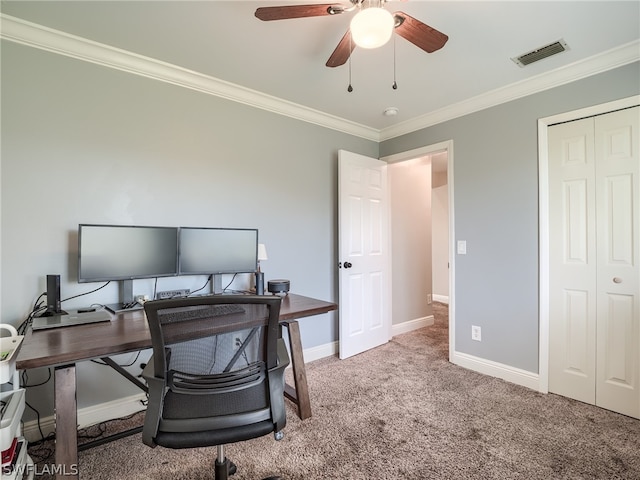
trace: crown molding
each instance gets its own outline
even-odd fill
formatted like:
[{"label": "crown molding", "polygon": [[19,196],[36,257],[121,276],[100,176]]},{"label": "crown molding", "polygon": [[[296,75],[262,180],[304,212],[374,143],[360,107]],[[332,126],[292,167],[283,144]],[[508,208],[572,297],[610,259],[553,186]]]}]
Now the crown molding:
[{"label": "crown molding", "polygon": [[291,102],[171,64],[93,41],[0,13],[0,38],[27,46],[161,81],[251,106],[377,142],[379,138],[378,130]]},{"label": "crown molding", "polygon": [[640,60],[640,41],[635,41],[594,56],[536,76],[483,94],[392,126],[384,129],[380,133],[380,141],[387,140],[472,113],[527,96],[632,63]]},{"label": "crown molding", "polygon": [[390,139],[491,107],[616,68],[640,60],[640,41],[635,41],[589,58],[492,91],[386,128],[379,130],[269,95],[168,63],[103,44],[0,13],[0,38],[24,45],[187,88],[345,133],[377,142]]}]

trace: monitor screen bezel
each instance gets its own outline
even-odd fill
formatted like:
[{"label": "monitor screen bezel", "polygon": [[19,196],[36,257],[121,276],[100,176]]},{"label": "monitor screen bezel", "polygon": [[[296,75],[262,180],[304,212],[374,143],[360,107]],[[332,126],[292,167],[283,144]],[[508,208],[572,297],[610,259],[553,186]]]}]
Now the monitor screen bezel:
[{"label": "monitor screen bezel", "polygon": [[[128,225],[106,224],[83,223],[78,225],[78,267],[77,269],[78,283],[90,283],[108,281],[116,281],[140,279],[178,276],[178,251],[179,231],[179,227],[147,225]],[[162,272],[146,274],[122,275],[123,276],[111,275],[90,277],[86,278],[82,276],[82,232],[85,227],[88,228],[105,228],[148,229],[173,231],[175,236],[174,266],[171,272]]]},{"label": "monitor screen bezel", "polygon": [[[212,275],[233,274],[254,273],[257,271],[258,263],[258,252],[259,232],[257,228],[214,227],[200,227],[184,226],[179,228],[179,234],[178,247],[179,251],[178,256],[178,271],[180,276],[199,275]],[[239,231],[254,232],[255,236],[255,252],[254,257],[255,261],[252,268],[224,269],[217,269],[216,271],[202,270],[195,270],[183,271],[183,264],[182,260],[183,256],[182,233],[187,230],[214,231]]]}]

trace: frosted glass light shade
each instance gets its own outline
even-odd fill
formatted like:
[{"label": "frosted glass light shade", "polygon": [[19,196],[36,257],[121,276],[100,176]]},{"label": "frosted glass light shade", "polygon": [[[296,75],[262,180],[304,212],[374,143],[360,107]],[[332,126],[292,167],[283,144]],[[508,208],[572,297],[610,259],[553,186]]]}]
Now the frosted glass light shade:
[{"label": "frosted glass light shade", "polygon": [[268,260],[268,258],[265,244],[259,243],[257,253],[258,261],[267,260]]},{"label": "frosted glass light shade", "polygon": [[356,14],[351,21],[350,28],[352,38],[356,45],[361,47],[370,49],[379,47],[388,42],[392,34],[395,22],[391,13],[383,8],[374,7],[364,9]]}]

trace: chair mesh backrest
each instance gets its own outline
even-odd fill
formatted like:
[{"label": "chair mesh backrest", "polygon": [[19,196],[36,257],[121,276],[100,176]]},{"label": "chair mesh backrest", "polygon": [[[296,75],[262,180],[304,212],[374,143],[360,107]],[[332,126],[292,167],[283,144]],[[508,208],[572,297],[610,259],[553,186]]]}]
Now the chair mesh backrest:
[{"label": "chair mesh backrest", "polygon": [[[245,297],[235,295],[184,299],[154,302],[146,310],[152,337],[156,377],[163,374],[169,389],[165,397],[163,417],[180,418],[229,414],[266,408],[269,404],[268,384],[266,378],[267,369],[274,367],[277,363],[276,344],[278,336],[278,323],[279,303],[273,303],[269,297]],[[214,400],[206,395],[215,395]]]}]

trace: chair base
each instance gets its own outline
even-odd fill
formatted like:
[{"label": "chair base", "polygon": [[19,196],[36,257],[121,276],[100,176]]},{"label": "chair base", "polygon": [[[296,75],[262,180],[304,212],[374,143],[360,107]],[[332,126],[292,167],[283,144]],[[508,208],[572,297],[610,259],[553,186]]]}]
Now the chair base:
[{"label": "chair base", "polygon": [[228,459],[224,457],[224,461],[220,462],[217,458],[215,461],[214,470],[214,476],[215,480],[228,480],[229,476],[236,474],[237,469],[236,465]]},{"label": "chair base", "polygon": [[[229,459],[225,458],[223,462],[219,462],[216,458],[215,465],[215,480],[227,480],[230,476],[235,474],[237,470],[237,466],[232,462]],[[283,480],[283,478],[279,476],[271,476],[263,479],[264,480]]]}]

